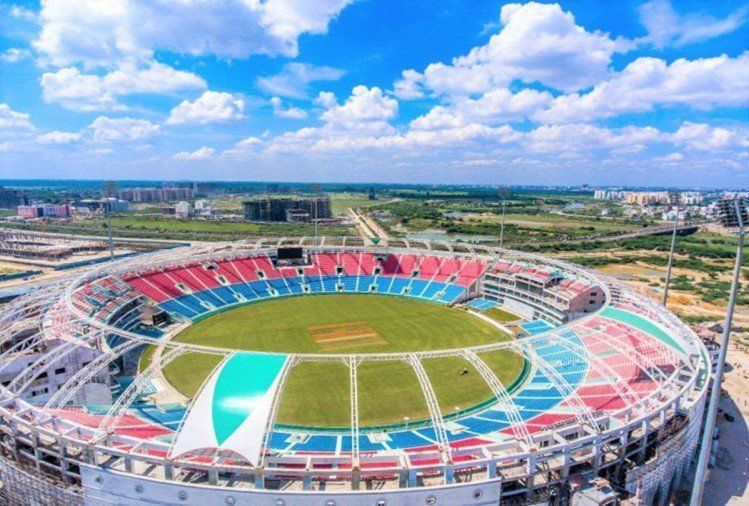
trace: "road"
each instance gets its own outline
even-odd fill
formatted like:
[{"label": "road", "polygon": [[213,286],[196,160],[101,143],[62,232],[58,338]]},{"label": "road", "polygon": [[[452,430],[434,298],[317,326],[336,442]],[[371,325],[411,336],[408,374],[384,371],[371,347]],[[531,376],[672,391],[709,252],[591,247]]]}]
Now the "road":
[{"label": "road", "polygon": [[354,221],[357,231],[361,237],[369,239],[373,238],[377,238],[386,240],[390,238],[386,231],[373,219],[359,209],[353,208],[349,208],[347,211]]}]

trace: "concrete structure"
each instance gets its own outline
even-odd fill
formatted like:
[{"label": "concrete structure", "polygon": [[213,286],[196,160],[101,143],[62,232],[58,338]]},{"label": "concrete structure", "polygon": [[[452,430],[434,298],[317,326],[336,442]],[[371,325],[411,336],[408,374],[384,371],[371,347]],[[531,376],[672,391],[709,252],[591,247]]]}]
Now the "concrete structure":
[{"label": "concrete structure", "polygon": [[[568,263],[525,254],[473,245],[447,243],[416,245],[392,238],[387,246],[366,246],[359,238],[275,239],[177,249],[101,265],[46,284],[5,306],[0,314],[3,347],[0,356],[0,373],[8,373],[0,390],[0,477],[8,502],[27,500],[31,490],[39,503],[90,504],[310,504],[511,504],[545,501],[569,492],[571,484],[604,476],[620,494],[647,501],[662,500],[687,469],[699,439],[709,366],[705,347],[689,328],[658,304],[640,296],[614,281]],[[340,355],[288,354],[289,368],[308,361],[343,362],[349,369],[353,420],[345,432],[354,442],[370,436],[358,425],[356,369],[361,362],[394,360],[412,365],[431,411],[427,426],[437,441],[412,451],[348,448],[309,453],[282,450],[295,442],[269,441],[275,421],[271,413],[262,430],[267,451],[259,464],[252,466],[233,453],[208,449],[175,456],[172,443],[186,424],[167,430],[133,417],[128,409],[162,366],[185,353],[213,354],[227,361],[236,351],[162,340],[163,352],[99,415],[79,407],[90,399],[102,401],[87,390],[106,372],[128,367],[128,357],[154,338],[133,332],[148,301],[122,280],[146,271],[169,281],[169,269],[195,265],[194,286],[205,286],[206,297],[227,297],[234,288],[223,276],[206,285],[219,264],[249,257],[269,259],[280,245],[305,247],[308,254],[337,258],[427,257],[441,266],[460,259],[492,265],[484,279],[471,285],[472,295],[490,296],[487,286],[513,287],[517,307],[529,306],[534,317],[554,321],[558,304],[539,304],[560,293],[585,294],[578,312],[575,295],[567,300],[569,322],[547,332],[512,341],[474,347],[411,353]],[[456,427],[464,419],[443,417],[421,360],[454,356],[470,361],[496,396],[493,404],[509,422],[509,429],[467,440]],[[482,352],[505,349],[519,354],[533,366],[534,378],[522,384],[538,392],[540,379],[563,398],[550,420],[531,423],[516,393],[508,393],[478,356]],[[73,375],[51,387],[56,365],[78,355],[82,347],[99,351],[77,366]],[[610,500],[610,491],[582,486],[577,501]],[[585,385],[576,385],[567,367],[584,364]],[[543,357],[549,346],[569,357],[558,364]],[[178,290],[178,282],[153,288],[192,297],[195,292]],[[286,277],[261,278],[250,268],[255,283],[287,283]],[[610,397],[612,405],[604,409],[587,403],[601,395]],[[283,391],[283,373],[269,409],[272,414]],[[26,367],[3,368],[3,364],[21,364],[29,350],[35,353]],[[240,285],[247,285],[239,271],[224,271]],[[332,275],[345,268],[346,259],[328,266]],[[254,266],[277,275],[270,262]],[[414,283],[406,271],[401,279]]]},{"label": "concrete structure", "polygon": [[16,209],[20,205],[29,205],[29,200],[22,190],[16,190],[0,186],[0,209]]},{"label": "concrete structure", "polygon": [[329,196],[324,196],[304,198],[276,197],[259,198],[243,202],[245,220],[253,221],[296,222],[307,222],[316,220],[326,220],[332,218],[332,211]]},{"label": "concrete structure", "polygon": [[158,188],[152,187],[147,187],[143,188],[132,188],[120,189],[118,192],[118,198],[134,202],[144,203],[151,202],[178,201],[181,200],[192,200],[195,196],[195,190],[191,187]]},{"label": "concrete structure", "polygon": [[17,208],[19,217],[23,219],[52,218],[70,218],[72,215],[72,207],[67,204],[45,204],[37,204],[26,206],[18,206]]},{"label": "concrete structure", "polygon": [[175,214],[177,218],[188,218],[193,216],[195,210],[192,203],[185,201],[181,201],[176,204],[175,209]]}]

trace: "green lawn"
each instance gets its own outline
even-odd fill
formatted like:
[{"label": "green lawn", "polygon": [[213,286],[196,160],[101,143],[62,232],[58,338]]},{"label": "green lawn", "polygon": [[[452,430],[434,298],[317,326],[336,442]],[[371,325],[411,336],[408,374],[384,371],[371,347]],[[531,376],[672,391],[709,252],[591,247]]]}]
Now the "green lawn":
[{"label": "green lawn", "polygon": [[484,311],[484,315],[485,315],[494,320],[501,323],[506,322],[514,321],[519,319],[518,315],[512,313],[498,307],[494,307]]},{"label": "green lawn", "polygon": [[[508,336],[464,311],[415,300],[377,295],[339,294],[289,298],[252,304],[212,316],[191,326],[175,337],[176,341],[251,350],[306,353],[334,353],[401,352],[460,347],[506,340]],[[291,370],[279,408],[278,422],[283,424],[337,427],[349,426],[349,371],[342,363],[301,363]],[[399,423],[407,416],[413,422],[427,418],[428,412],[418,381],[410,365],[400,361],[362,363],[358,369],[360,423],[364,426]],[[427,359],[423,363],[444,414],[453,413],[456,406],[463,410],[491,397],[491,392],[471,365],[461,357]],[[335,350],[325,349],[310,336],[307,327],[365,321],[386,341],[379,344]],[[188,397],[192,397],[219,361],[219,357],[199,354],[189,354],[175,360],[164,369],[168,381]],[[505,385],[510,385],[524,366],[522,358],[512,352],[498,352],[482,357]]]}]

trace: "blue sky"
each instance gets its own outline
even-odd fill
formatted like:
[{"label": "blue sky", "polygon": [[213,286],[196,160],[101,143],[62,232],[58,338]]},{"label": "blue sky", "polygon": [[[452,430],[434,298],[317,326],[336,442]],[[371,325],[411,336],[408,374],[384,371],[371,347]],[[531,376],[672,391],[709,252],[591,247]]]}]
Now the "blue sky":
[{"label": "blue sky", "polygon": [[477,0],[421,0],[417,2],[382,0],[218,0],[49,0],[42,2],[5,0],[0,11],[0,177],[332,181],[499,184],[608,184],[749,187],[749,3],[688,1],[517,3]]}]

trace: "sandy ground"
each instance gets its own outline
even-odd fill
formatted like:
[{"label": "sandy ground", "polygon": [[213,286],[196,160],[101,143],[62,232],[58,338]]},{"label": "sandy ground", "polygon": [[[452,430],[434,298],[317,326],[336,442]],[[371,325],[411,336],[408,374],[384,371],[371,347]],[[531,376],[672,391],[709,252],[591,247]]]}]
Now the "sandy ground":
[{"label": "sandy ground", "polygon": [[[718,415],[719,443],[715,467],[711,468],[704,496],[704,504],[708,506],[731,505],[749,505],[749,353],[732,346],[728,351],[726,372],[723,387],[727,394],[722,396],[720,406],[722,410]],[[728,422],[723,413],[728,413],[734,417],[734,422]]]}]

